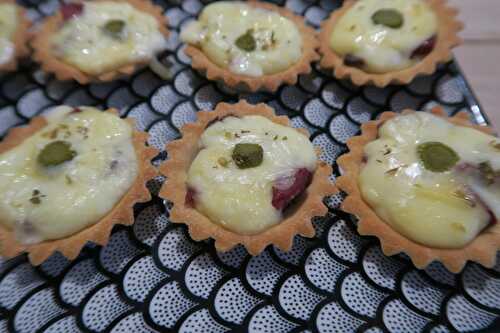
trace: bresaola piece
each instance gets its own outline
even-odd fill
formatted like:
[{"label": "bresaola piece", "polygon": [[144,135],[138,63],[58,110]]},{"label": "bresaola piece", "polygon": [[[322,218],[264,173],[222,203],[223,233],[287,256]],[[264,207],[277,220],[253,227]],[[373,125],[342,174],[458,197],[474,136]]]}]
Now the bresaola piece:
[{"label": "bresaola piece", "polygon": [[344,63],[346,66],[357,67],[361,67],[365,64],[364,60],[359,57],[356,56],[351,54],[347,54],[344,58]]},{"label": "bresaola piece", "polygon": [[410,57],[411,59],[418,58],[422,58],[426,56],[432,52],[435,46],[437,41],[437,37],[433,36],[425,41],[417,48],[413,51]]},{"label": "bresaola piece", "polygon": [[63,4],[60,9],[64,21],[71,19],[72,17],[80,15],[83,11],[83,4],[79,3],[70,3],[66,4]]},{"label": "bresaola piece", "polygon": [[[278,210],[283,210],[299,195],[305,190],[310,183],[312,178],[312,174],[309,170],[302,168],[296,171],[293,175],[276,180],[272,189],[272,205]],[[186,206],[193,208],[195,207],[195,201],[196,191],[191,187],[186,191],[185,202]]]},{"label": "bresaola piece", "polygon": [[[418,58],[423,58],[429,54],[434,50],[437,40],[436,36],[432,36],[432,37],[428,39],[415,49],[410,56],[411,59]],[[351,54],[347,54],[344,58],[344,65],[352,67],[361,67],[365,65],[365,63],[363,59]]]},{"label": "bresaola piece", "polygon": [[469,163],[461,163],[454,169],[464,178],[463,182],[467,184],[467,188],[473,195],[476,199],[476,201],[488,210],[492,217],[492,222],[496,223],[500,217],[500,206],[497,201],[495,192],[499,191],[500,182],[497,177],[492,183],[489,183],[481,171],[480,167]]},{"label": "bresaola piece", "polygon": [[311,183],[312,174],[308,169],[302,168],[296,171],[293,175],[276,180],[276,181],[272,189],[273,198],[272,196],[272,206],[279,210],[282,210],[288,206],[294,198],[304,191],[306,187]]},{"label": "bresaola piece", "polygon": [[193,208],[195,207],[195,198],[196,192],[193,188],[189,187],[187,190],[187,192],[185,198],[185,202],[186,206]]}]

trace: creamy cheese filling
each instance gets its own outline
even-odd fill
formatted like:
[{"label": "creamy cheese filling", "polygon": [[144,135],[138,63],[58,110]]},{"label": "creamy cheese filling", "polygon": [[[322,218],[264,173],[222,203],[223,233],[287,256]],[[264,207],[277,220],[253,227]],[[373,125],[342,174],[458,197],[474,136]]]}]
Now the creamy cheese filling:
[{"label": "creamy cheese filling", "polygon": [[18,16],[17,9],[15,5],[10,3],[0,3],[0,65],[4,64],[10,61],[15,54],[15,46],[12,39],[17,28],[18,20]]},{"label": "creamy cheese filling", "polygon": [[156,54],[166,48],[166,40],[159,30],[158,23],[154,17],[135,8],[128,3],[108,1],[110,2],[85,2],[81,10],[74,10],[74,14],[66,20],[60,30],[55,33],[51,40],[54,47],[54,54],[65,62],[89,74],[96,75],[136,62],[148,61]]},{"label": "creamy cheese filling", "polygon": [[415,50],[425,46],[430,39],[438,34],[438,18],[432,9],[425,1],[419,0],[359,0],[340,18],[334,27],[330,39],[330,47],[336,53],[345,57],[348,65],[352,62],[368,72],[379,73],[400,70],[410,67],[420,61],[422,53]]},{"label": "creamy cheese filling", "polygon": [[[255,234],[263,231],[279,223],[282,218],[282,212],[273,206],[273,185],[279,180],[292,176],[296,171],[304,168],[312,172],[316,169],[316,157],[314,149],[307,137],[292,128],[277,124],[261,116],[245,116],[241,118],[228,117],[211,125],[206,130],[201,137],[199,143],[200,150],[189,169],[187,183],[194,192],[194,200],[195,208],[213,221],[232,231],[242,234]],[[261,145],[263,152],[262,162],[259,166],[243,169],[238,168],[232,157],[233,150],[238,143],[248,143]]]},{"label": "creamy cheese filling", "polygon": [[[96,109],[88,107],[80,108],[81,112],[72,112],[72,108],[64,106],[55,109],[47,119],[48,125],[15,147],[0,155],[0,223],[15,232],[16,237],[23,243],[35,243],[45,240],[64,238],[94,224],[112,210],[134,182],[138,172],[138,164],[132,141],[132,128],[126,121],[113,114],[100,112]],[[46,148],[44,159],[40,156],[46,147],[53,142],[64,142],[71,150],[71,159],[56,165],[53,155],[47,154]]]},{"label": "creamy cheese filling", "polygon": [[[500,140],[474,129],[453,125],[443,119],[427,113],[421,112],[394,118],[386,122],[379,130],[379,138],[365,146],[366,163],[360,172],[359,185],[364,199],[386,223],[405,236],[424,245],[441,248],[460,248],[475,238],[491,221],[493,216],[500,217],[500,182],[498,178],[500,167]],[[437,171],[429,166],[434,164],[433,168],[450,164],[448,168]],[[431,153],[430,145],[434,147]]]},{"label": "creamy cheese filling", "polygon": [[222,68],[227,68],[234,73],[254,77],[281,72],[298,62],[302,54],[302,38],[297,26],[290,20],[273,11],[252,7],[241,2],[232,2],[222,1],[206,6],[203,10],[197,21],[190,22],[181,32],[181,41],[198,46],[210,60]]}]

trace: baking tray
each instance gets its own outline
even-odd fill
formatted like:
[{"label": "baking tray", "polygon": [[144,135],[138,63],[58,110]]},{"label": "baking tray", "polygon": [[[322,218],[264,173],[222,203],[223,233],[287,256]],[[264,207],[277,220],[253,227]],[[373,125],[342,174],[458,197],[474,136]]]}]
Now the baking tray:
[{"label": "baking tray", "polygon": [[[292,251],[285,253],[271,246],[259,256],[251,257],[241,246],[227,253],[216,253],[212,241],[195,242],[190,239],[184,226],[169,223],[169,205],[156,196],[163,179],[157,178],[148,185],[154,196],[153,201],[136,206],[136,224],[132,227],[116,227],[106,248],[89,244],[75,261],[70,262],[57,253],[39,267],[30,266],[25,255],[3,261],[0,266],[0,331],[27,332],[77,332],[81,331],[110,332],[326,332],[427,332],[438,333],[495,329],[495,320],[500,316],[500,264],[491,270],[469,263],[461,274],[451,274],[436,262],[423,271],[416,270],[405,255],[384,257],[375,238],[361,237],[355,231],[355,219],[339,210],[342,194],[326,199],[330,211],[327,217],[315,219],[316,237],[311,239],[296,237]],[[409,86],[392,86],[385,89],[370,87],[359,88],[346,81],[338,81],[316,69],[311,74],[301,77],[297,86],[284,86],[275,93],[240,94],[208,81],[191,70],[179,39],[179,28],[198,14],[204,3],[197,0],[157,2],[165,9],[171,31],[167,50],[160,59],[170,67],[171,79],[163,80],[146,68],[129,79],[111,83],[82,86],[69,82],[60,82],[42,72],[31,62],[24,63],[18,72],[0,77],[0,135],[57,105],[95,105],[103,108],[114,107],[120,110],[121,115],[137,119],[137,126],[151,134],[149,144],[163,151],[154,161],[157,165],[169,156],[164,150],[165,143],[178,137],[180,126],[194,120],[198,109],[212,109],[219,101],[236,102],[242,97],[253,103],[264,102],[291,118],[293,125],[308,128],[314,144],[322,148],[322,159],[334,166],[334,178],[339,175],[335,159],[346,151],[346,140],[359,132],[360,123],[377,117],[383,110],[423,109],[441,104],[449,114],[467,110],[475,123],[488,124],[487,119],[454,61],[441,67],[434,75],[417,79]],[[341,1],[290,0],[277,2],[301,14],[315,27],[333,10],[341,5]],[[57,9],[58,0],[22,2],[29,8],[30,17],[37,20]]]}]

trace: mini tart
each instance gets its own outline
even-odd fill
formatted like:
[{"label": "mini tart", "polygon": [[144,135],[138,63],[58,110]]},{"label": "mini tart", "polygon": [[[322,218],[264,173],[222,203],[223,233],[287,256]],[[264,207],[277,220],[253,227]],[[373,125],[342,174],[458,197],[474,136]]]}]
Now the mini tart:
[{"label": "mini tart", "polygon": [[[87,73],[72,65],[65,62],[53,54],[53,48],[51,38],[63,25],[65,20],[60,9],[56,14],[45,19],[41,26],[36,33],[31,43],[34,50],[34,59],[41,64],[42,69],[47,72],[52,73],[60,80],[69,80],[73,79],[82,84],[87,84],[91,82],[104,82],[111,81],[118,78],[131,75],[137,70],[147,65],[152,59],[139,60],[95,75]],[[154,5],[149,1],[133,0],[95,0],[91,3],[104,2],[127,3],[135,9],[151,16],[158,22],[158,30],[165,38],[168,37],[169,33],[166,27],[166,19],[163,15],[161,7]],[[87,3],[85,1],[77,1],[68,5],[70,6]]]},{"label": "mini tart", "polygon": [[17,17],[16,28],[14,33],[10,40],[13,45],[14,49],[14,53],[9,60],[3,63],[0,63],[0,72],[16,71],[18,62],[17,59],[24,57],[28,55],[30,51],[27,44],[30,37],[28,30],[31,25],[31,20],[30,22],[26,16],[25,9],[20,6],[16,4],[14,0],[0,0],[0,5],[5,4],[11,4],[16,7],[17,13]]},{"label": "mini tart", "polygon": [[[302,193],[300,201],[292,205],[279,223],[257,234],[245,235],[231,231],[214,222],[194,208],[186,200],[188,192],[188,171],[199,151],[199,139],[209,126],[227,117],[262,116],[277,124],[289,127],[289,119],[284,116],[276,116],[271,108],[263,104],[251,105],[244,101],[232,105],[224,103],[218,104],[215,110],[210,112],[203,111],[198,113],[198,121],[185,125],[182,130],[182,138],[172,142],[167,145],[169,160],[160,167],[160,172],[166,176],[167,180],[160,192],[161,197],[173,202],[173,208],[169,219],[176,223],[183,223],[188,226],[191,237],[195,240],[215,239],[215,248],[220,251],[227,251],[239,244],[244,245],[250,254],[256,255],[263,251],[266,246],[274,244],[284,251],[290,250],[294,236],[298,234],[307,237],[313,237],[315,233],[311,220],[314,216],[323,216],[328,210],[323,201],[324,197],[335,193],[336,189],[329,179],[333,168],[323,162],[317,161],[315,170],[311,176],[311,182]],[[301,129],[302,134],[306,134],[305,130]]]},{"label": "mini tart", "polygon": [[[132,184],[111,210],[97,222],[67,237],[30,244],[24,244],[18,241],[12,230],[0,224],[0,255],[10,258],[25,252],[33,265],[39,265],[55,252],[59,252],[72,261],[76,258],[85,244],[89,241],[103,246],[107,244],[113,226],[118,224],[125,225],[132,225],[134,221],[133,207],[136,203],[145,202],[151,199],[151,195],[146,186],[146,182],[156,176],[157,172],[150,162],[153,157],[159,152],[155,149],[145,145],[149,134],[134,130],[135,122],[131,119],[126,119],[132,128],[132,142],[137,161],[137,175]],[[34,117],[27,126],[19,127],[12,129],[0,144],[0,153],[3,153],[23,143],[25,139],[44,129],[49,124],[44,116]],[[105,111],[117,115],[117,110],[110,109]]]},{"label": "mini tart", "polygon": [[323,22],[319,35],[320,45],[319,51],[322,57],[320,63],[321,68],[333,71],[333,75],[339,79],[349,79],[355,84],[359,86],[370,84],[380,87],[384,87],[390,84],[407,84],[420,75],[429,75],[434,73],[438,64],[448,62],[452,57],[451,49],[462,42],[457,33],[463,29],[463,24],[457,20],[458,10],[447,6],[445,0],[421,0],[429,5],[436,15],[438,28],[434,46],[431,52],[414,65],[405,69],[380,73],[370,73],[353,66],[347,66],[344,61],[344,57],[334,52],[330,46],[330,38],[335,27],[340,18],[357,3],[353,0],[346,0],[341,8],[333,12],[329,18]]},{"label": "mini tart", "polygon": [[255,8],[259,8],[275,12],[284,17],[292,21],[296,26],[302,38],[302,53],[300,58],[297,62],[281,72],[254,77],[246,75],[237,74],[216,64],[199,48],[189,43],[184,51],[192,60],[191,66],[206,76],[209,80],[218,81],[222,81],[226,86],[240,90],[254,92],[262,90],[272,92],[276,91],[281,84],[288,84],[292,85],[296,83],[299,75],[311,72],[311,62],[318,60],[319,56],[316,51],[319,45],[315,31],[306,25],[303,18],[294,14],[288,9],[273,4],[250,0],[244,4]]},{"label": "mini tart", "polygon": [[[423,269],[433,261],[439,261],[450,271],[456,273],[461,271],[467,261],[477,262],[486,267],[492,267],[495,263],[497,251],[500,247],[500,224],[496,223],[492,214],[493,223],[486,227],[471,241],[461,248],[440,248],[427,246],[416,242],[404,236],[379,217],[375,211],[363,198],[358,181],[365,159],[365,146],[379,138],[379,128],[387,121],[399,116],[396,112],[384,112],[378,120],[368,122],[362,125],[362,135],[350,138],[347,143],[350,151],[338,159],[338,164],[344,174],[337,179],[336,185],[341,190],[348,194],[342,205],[343,210],[354,215],[358,218],[357,231],[362,235],[375,236],[380,240],[383,253],[389,256],[403,252],[407,254],[417,268]],[[488,127],[470,124],[468,113],[462,112],[449,118],[441,108],[432,109],[432,114],[440,117],[455,125],[471,128],[490,135],[494,132]],[[415,112],[407,109],[403,115]]]}]

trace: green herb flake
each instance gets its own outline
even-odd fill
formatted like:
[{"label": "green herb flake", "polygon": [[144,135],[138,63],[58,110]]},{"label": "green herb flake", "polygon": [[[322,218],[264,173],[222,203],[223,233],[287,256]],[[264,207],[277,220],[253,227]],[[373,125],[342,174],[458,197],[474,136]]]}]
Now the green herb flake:
[{"label": "green herb flake", "polygon": [[460,159],[457,153],[450,147],[440,142],[427,142],[421,144],[417,146],[417,153],[425,168],[430,171],[439,173],[451,170],[458,162]]},{"label": "green herb flake", "polygon": [[278,138],[278,135],[275,135],[273,139],[275,142]]},{"label": "green herb flake", "polygon": [[247,52],[251,52],[255,50],[257,45],[256,42],[255,38],[253,36],[253,29],[249,29],[242,35],[237,38],[235,42],[235,45],[242,50]]},{"label": "green herb flake", "polygon": [[403,164],[399,166],[388,170],[384,173],[387,175],[390,176],[395,176],[397,173],[398,172],[403,168],[407,167],[407,165]]},{"label": "green herb flake", "polygon": [[219,164],[220,165],[225,168],[228,167],[230,161],[227,159],[223,157],[219,157],[217,161]]},{"label": "green herb flake", "polygon": [[225,133],[224,131],[224,137],[229,140],[232,139],[232,135],[231,133],[226,131]]},{"label": "green herb flake", "polygon": [[284,141],[288,140],[288,138],[289,137],[285,136],[281,139]]},{"label": "green herb flake", "polygon": [[37,205],[41,203],[41,199],[38,197],[32,197],[30,200],[31,203]]},{"label": "green herb flake", "polygon": [[401,168],[399,167],[395,167],[397,168],[393,168],[386,171],[385,174],[389,176],[395,176],[399,170]]},{"label": "green herb flake", "polygon": [[34,189],[32,193],[32,197],[29,200],[31,203],[37,205],[41,203],[41,198],[45,197],[45,195],[41,194],[41,193],[38,189]]},{"label": "green herb flake", "polygon": [[71,185],[73,182],[72,178],[68,175],[65,175],[65,178],[66,184]]}]

